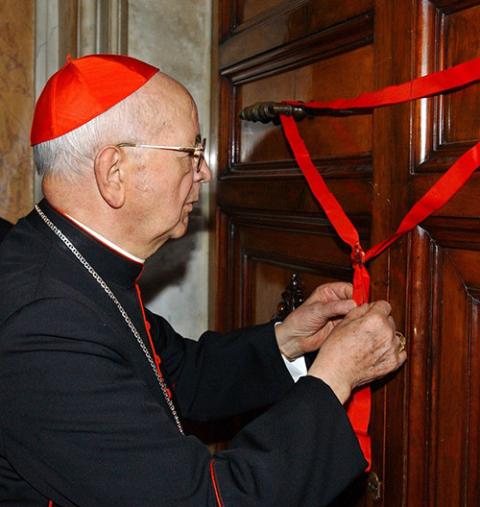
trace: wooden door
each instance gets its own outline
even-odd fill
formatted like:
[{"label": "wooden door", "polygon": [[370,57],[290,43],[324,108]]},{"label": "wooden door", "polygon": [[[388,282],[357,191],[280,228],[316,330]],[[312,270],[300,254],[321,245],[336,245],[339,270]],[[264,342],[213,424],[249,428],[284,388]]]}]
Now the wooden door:
[{"label": "wooden door", "polygon": [[[333,280],[351,280],[349,252],[338,239],[304,183],[278,125],[241,122],[237,116],[244,107],[260,101],[327,99],[350,96],[402,82],[480,56],[480,0],[217,0],[215,15],[220,36],[217,45],[218,103],[215,107],[217,174],[216,325],[220,330],[267,320],[275,313],[280,297],[294,272],[301,278],[306,294],[317,284]],[[373,298],[391,300],[397,325],[408,337],[409,363],[387,383],[375,385],[371,431],[373,439],[373,470],[380,484],[362,479],[339,500],[337,505],[428,506],[480,506],[480,233],[480,179],[475,174],[465,188],[443,209],[371,264]],[[480,139],[480,84],[441,96],[346,117],[326,116],[300,121],[299,126],[317,167],[361,233],[364,248],[389,236],[406,212],[458,156]]]}]

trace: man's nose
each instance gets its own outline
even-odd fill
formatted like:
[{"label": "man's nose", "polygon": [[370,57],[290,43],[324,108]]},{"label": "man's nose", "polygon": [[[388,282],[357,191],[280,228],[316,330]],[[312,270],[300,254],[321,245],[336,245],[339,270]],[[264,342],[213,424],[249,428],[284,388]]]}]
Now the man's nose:
[{"label": "man's nose", "polygon": [[196,173],[197,177],[197,181],[199,181],[202,183],[208,183],[212,178],[212,173],[208,164],[204,158],[203,158],[201,162],[200,167],[198,173]]}]

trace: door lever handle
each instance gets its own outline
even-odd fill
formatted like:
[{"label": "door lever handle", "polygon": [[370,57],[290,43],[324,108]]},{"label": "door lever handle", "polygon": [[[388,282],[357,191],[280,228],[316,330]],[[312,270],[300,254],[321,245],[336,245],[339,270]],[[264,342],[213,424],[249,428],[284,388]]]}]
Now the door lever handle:
[{"label": "door lever handle", "polygon": [[303,119],[308,115],[307,111],[301,106],[293,106],[288,104],[276,102],[259,102],[246,107],[241,111],[239,115],[242,120],[256,122],[260,122],[265,124],[271,122],[278,123],[279,119],[278,118],[280,114],[294,117],[294,119],[298,121]]},{"label": "door lever handle", "polygon": [[321,115],[338,116],[348,116],[354,114],[360,114],[366,110],[338,110],[340,109],[331,110],[327,108],[323,109],[319,108],[311,108],[306,105],[293,105],[281,102],[267,101],[269,102],[258,102],[252,105],[245,107],[239,114],[240,119],[247,121],[266,123],[272,122],[279,125],[279,115],[292,116],[297,122],[307,117],[312,117]]}]

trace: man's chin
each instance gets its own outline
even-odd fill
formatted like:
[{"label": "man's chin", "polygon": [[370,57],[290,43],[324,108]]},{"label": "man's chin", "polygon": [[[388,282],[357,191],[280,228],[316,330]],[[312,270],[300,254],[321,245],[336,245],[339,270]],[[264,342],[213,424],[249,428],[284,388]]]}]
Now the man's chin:
[{"label": "man's chin", "polygon": [[188,214],[186,214],[178,224],[174,227],[169,235],[170,239],[178,239],[184,236],[188,230],[189,218]]}]

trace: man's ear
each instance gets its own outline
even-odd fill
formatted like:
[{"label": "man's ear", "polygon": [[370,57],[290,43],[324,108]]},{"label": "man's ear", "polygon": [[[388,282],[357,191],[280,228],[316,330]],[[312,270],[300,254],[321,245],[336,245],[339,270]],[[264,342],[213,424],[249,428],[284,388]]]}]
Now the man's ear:
[{"label": "man's ear", "polygon": [[94,163],[94,169],[98,190],[105,201],[113,208],[117,209],[122,207],[125,201],[125,193],[126,195],[124,164],[121,163],[122,160],[121,153],[118,147],[110,145],[102,148],[96,156]]}]

